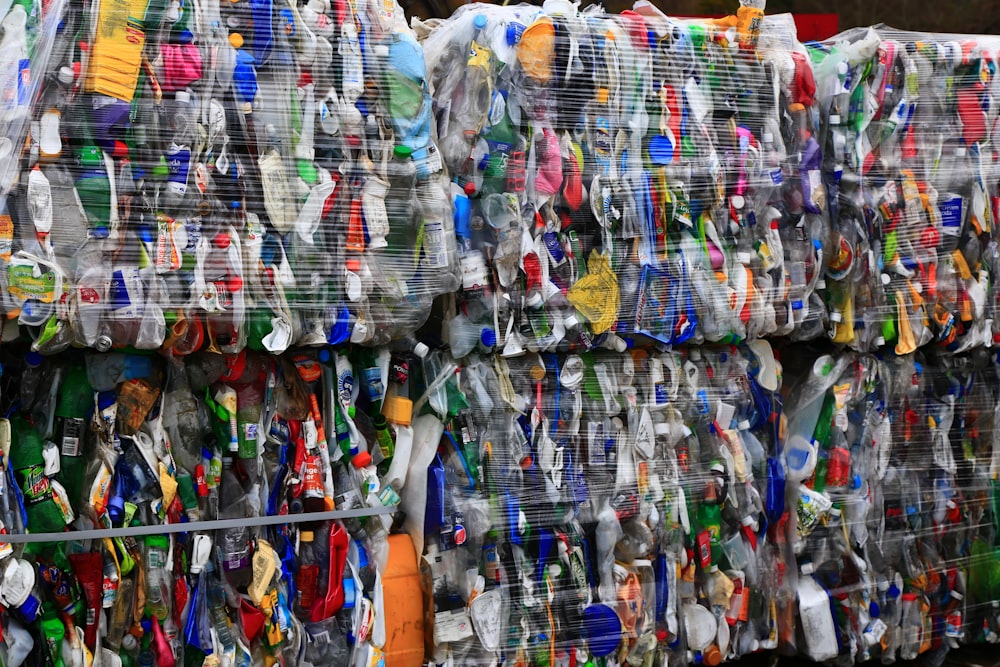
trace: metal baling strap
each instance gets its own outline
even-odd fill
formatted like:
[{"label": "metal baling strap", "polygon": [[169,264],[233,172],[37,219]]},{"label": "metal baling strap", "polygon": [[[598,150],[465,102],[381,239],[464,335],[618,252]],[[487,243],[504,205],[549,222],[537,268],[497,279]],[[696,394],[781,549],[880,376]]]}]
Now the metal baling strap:
[{"label": "metal baling strap", "polygon": [[0,536],[0,540],[11,544],[48,543],[90,540],[108,538],[191,532],[201,532],[246,527],[257,527],[354,518],[393,513],[396,507],[383,507],[327,511],[310,513],[213,520],[170,524],[137,526],[118,528],[84,530],[59,533],[44,533],[10,534]]}]

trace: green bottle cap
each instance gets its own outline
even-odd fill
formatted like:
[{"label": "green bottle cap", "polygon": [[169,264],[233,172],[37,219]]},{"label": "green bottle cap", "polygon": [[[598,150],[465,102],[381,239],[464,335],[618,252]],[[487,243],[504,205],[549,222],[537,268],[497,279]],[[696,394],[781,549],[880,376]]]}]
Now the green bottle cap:
[{"label": "green bottle cap", "polygon": [[103,155],[101,149],[97,146],[91,145],[81,147],[79,158],[81,166],[87,168],[95,168],[103,165]]},{"label": "green bottle cap", "polygon": [[313,162],[308,160],[301,159],[297,161],[297,171],[300,178],[308,185],[315,185],[318,181],[318,172]]},{"label": "green bottle cap", "polygon": [[164,156],[160,156],[159,160],[152,170],[152,176],[157,179],[166,179],[169,174],[169,168]]}]

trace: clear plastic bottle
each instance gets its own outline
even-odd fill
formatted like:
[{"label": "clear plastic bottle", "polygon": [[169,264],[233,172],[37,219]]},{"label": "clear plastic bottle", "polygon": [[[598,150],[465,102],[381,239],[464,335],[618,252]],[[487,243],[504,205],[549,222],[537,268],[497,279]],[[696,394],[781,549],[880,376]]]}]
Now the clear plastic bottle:
[{"label": "clear plastic bottle", "polygon": [[163,198],[164,206],[168,213],[178,212],[187,192],[192,156],[192,145],[196,137],[196,106],[189,91],[180,89],[174,95],[167,120],[167,128],[171,135],[171,142],[167,150],[166,158],[168,169],[167,183]]},{"label": "clear plastic bottle", "polygon": [[[250,529],[244,526],[222,530],[219,541],[220,557],[223,570],[231,584],[236,587],[249,585],[252,579],[250,536]],[[220,518],[244,517],[249,510],[246,506],[243,487],[233,470],[233,459],[227,455],[223,460],[221,479]]]},{"label": "clear plastic bottle", "polygon": [[900,652],[899,657],[903,660],[915,660],[919,653],[922,638],[923,624],[921,616],[920,601],[915,593],[903,593],[902,598],[902,607]]},{"label": "clear plastic bottle", "polygon": [[496,335],[491,327],[482,326],[472,321],[464,314],[459,314],[448,322],[449,341],[452,357],[460,359],[468,355],[478,348],[486,352],[490,351],[496,344]]},{"label": "clear plastic bottle", "polygon": [[145,538],[145,553],[144,564],[146,568],[146,608],[149,613],[161,620],[165,620],[170,613],[171,592],[173,588],[172,577],[166,568],[168,567],[167,557],[169,549],[169,538],[163,535],[153,535]]},{"label": "clear plastic bottle", "polygon": [[314,532],[309,530],[302,530],[299,534],[299,544],[297,556],[297,564],[298,568],[295,576],[296,598],[294,605],[294,611],[299,618],[307,620],[311,618],[312,611],[320,594],[321,574],[320,556],[314,540]]},{"label": "clear plastic bottle", "polygon": [[389,225],[389,231],[386,237],[387,246],[379,252],[383,255],[379,262],[383,276],[388,282],[387,288],[392,296],[398,298],[405,296],[408,292],[408,281],[412,280],[417,267],[417,254],[414,249],[418,236],[416,209],[416,168],[411,155],[411,150],[406,146],[398,145],[394,147],[392,160],[387,164],[387,179],[389,183],[389,190],[385,198],[385,204]]},{"label": "clear plastic bottle", "polygon": [[226,602],[225,593],[221,583],[215,574],[213,564],[211,560],[207,565],[205,581],[209,582],[207,597],[210,621],[216,636],[225,654],[229,654],[235,650],[235,643],[233,637],[231,624],[226,611]]}]

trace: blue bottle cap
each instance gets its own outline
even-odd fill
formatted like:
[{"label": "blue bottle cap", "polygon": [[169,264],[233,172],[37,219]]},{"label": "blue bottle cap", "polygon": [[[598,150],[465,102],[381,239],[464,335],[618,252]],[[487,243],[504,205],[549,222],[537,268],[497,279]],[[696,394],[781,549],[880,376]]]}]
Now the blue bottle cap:
[{"label": "blue bottle cap", "polygon": [[497,341],[495,333],[492,328],[487,327],[482,330],[480,337],[480,341],[483,346],[491,350],[495,346]]},{"label": "blue bottle cap", "polygon": [[345,577],[343,581],[344,602],[343,609],[354,609],[357,597],[356,592],[355,580],[350,577]]},{"label": "blue bottle cap", "polygon": [[900,596],[900,591],[898,587],[894,583],[889,586],[888,592],[888,596],[894,598]]},{"label": "blue bottle cap", "polygon": [[330,362],[331,358],[331,355],[329,350],[325,348],[319,350],[318,357],[319,361],[325,364]]},{"label": "blue bottle cap", "polygon": [[108,408],[116,403],[117,399],[117,393],[113,390],[108,391],[103,391],[98,393],[98,409],[103,410]]},{"label": "blue bottle cap", "polygon": [[478,30],[482,30],[486,27],[487,21],[486,17],[481,14],[477,14],[474,18],[474,27]]},{"label": "blue bottle cap", "polygon": [[880,609],[876,601],[871,601],[869,607],[869,613],[872,618],[879,618],[880,614]]},{"label": "blue bottle cap", "polygon": [[43,356],[35,350],[31,350],[25,355],[25,360],[26,364],[33,367],[37,367],[41,364],[43,360]]},{"label": "blue bottle cap", "polygon": [[675,148],[674,142],[669,137],[658,134],[650,138],[647,149],[651,163],[655,165],[666,165],[672,162],[674,154]]},{"label": "blue bottle cap", "polygon": [[26,621],[33,622],[37,619],[40,607],[40,600],[33,594],[29,594],[25,601],[18,608],[19,613],[23,616]]},{"label": "blue bottle cap", "polygon": [[595,657],[602,657],[612,654],[621,642],[622,626],[621,621],[615,610],[605,604],[591,604],[584,612],[584,629],[590,651]]},{"label": "blue bottle cap", "polygon": [[523,24],[516,22],[509,22],[506,27],[506,41],[509,46],[513,46],[519,43],[525,29]]},{"label": "blue bottle cap", "polygon": [[182,44],[188,44],[192,42],[194,38],[193,33],[187,29],[183,29],[178,35],[178,42]]}]

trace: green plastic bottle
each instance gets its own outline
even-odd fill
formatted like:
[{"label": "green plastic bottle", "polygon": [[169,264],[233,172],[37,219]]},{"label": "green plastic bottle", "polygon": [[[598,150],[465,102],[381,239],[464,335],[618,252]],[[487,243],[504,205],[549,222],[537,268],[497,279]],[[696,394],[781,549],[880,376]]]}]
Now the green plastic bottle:
[{"label": "green plastic bottle", "polygon": [[53,492],[49,478],[44,473],[45,467],[41,437],[32,425],[21,416],[15,416],[11,421],[11,448],[10,452],[11,464],[17,482],[24,498],[28,520],[27,528],[31,533],[60,532],[66,527],[63,514],[53,497]]},{"label": "green plastic bottle", "polygon": [[814,473],[813,488],[817,493],[825,491],[830,447],[830,435],[836,401],[833,391],[828,390],[820,411],[814,431],[814,438],[819,448],[817,464]]},{"label": "green plastic bottle", "polygon": [[75,504],[82,501],[83,481],[87,460],[84,454],[85,437],[88,421],[94,406],[94,392],[88,380],[85,366],[75,365],[67,369],[60,385],[55,409],[56,423],[55,431],[56,443],[60,449],[60,462],[61,470],[58,478],[65,488],[71,503]]},{"label": "green plastic bottle", "polygon": [[40,626],[41,632],[45,642],[45,649],[48,653],[49,663],[54,667],[66,667],[62,655],[62,645],[66,630],[63,623],[50,603],[46,603]]},{"label": "green plastic bottle", "polygon": [[483,179],[482,196],[507,191],[507,185],[509,161],[511,153],[519,147],[520,139],[518,132],[505,109],[499,122],[493,124],[485,137],[489,148],[489,153]]},{"label": "green plastic bottle", "polygon": [[721,559],[721,510],[714,481],[709,481],[706,485],[704,497],[697,510],[697,523],[701,530],[708,531],[710,538],[711,558],[713,564],[719,564]]}]

